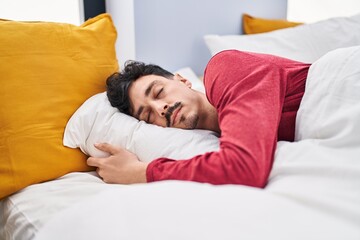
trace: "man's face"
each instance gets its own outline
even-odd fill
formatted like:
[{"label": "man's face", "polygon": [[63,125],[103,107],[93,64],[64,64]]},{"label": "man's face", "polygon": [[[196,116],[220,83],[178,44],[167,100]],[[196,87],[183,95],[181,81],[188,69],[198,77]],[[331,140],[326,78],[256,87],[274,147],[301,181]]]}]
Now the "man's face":
[{"label": "man's face", "polygon": [[133,82],[129,89],[129,95],[132,112],[131,115],[140,120],[163,127],[171,127],[187,129],[193,129],[198,127],[201,114],[200,110],[201,100],[199,93],[191,89],[191,83],[179,75],[175,75],[173,79],[168,79],[164,77],[153,75],[148,75],[140,78]]}]

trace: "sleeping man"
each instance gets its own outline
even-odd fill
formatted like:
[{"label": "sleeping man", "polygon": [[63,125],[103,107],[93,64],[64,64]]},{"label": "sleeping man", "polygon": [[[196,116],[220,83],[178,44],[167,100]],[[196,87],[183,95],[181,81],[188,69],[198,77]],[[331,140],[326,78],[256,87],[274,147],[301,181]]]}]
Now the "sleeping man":
[{"label": "sleeping man", "polygon": [[181,180],[201,182],[216,184],[239,184],[262,188],[265,187],[272,167],[277,141],[281,140],[290,141],[294,140],[296,114],[305,90],[305,82],[310,65],[270,55],[245,52],[234,50],[226,50],[215,55],[209,62],[204,73],[204,82],[206,94],[191,89],[191,83],[179,75],[175,75],[155,65],[132,61],[126,63],[123,70],[110,76],[107,81],[107,94],[112,106],[117,108],[122,112],[149,123],[161,126],[188,129],[205,129],[217,132],[220,136],[220,147],[218,151],[210,152],[180,161],[166,158],[160,158],[148,163],[140,162],[136,155],[124,149],[105,143],[96,144],[97,148],[111,154],[106,158],[98,158],[90,157],[87,161],[88,165],[96,167],[99,175],[106,183],[119,183],[124,184],[150,182],[162,180]]}]

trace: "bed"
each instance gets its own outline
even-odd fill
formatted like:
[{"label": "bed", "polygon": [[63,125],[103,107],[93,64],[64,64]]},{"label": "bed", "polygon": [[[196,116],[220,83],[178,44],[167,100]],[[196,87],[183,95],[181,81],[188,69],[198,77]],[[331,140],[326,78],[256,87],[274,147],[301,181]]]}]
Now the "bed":
[{"label": "bed", "polygon": [[[105,141],[124,147],[136,153],[142,161],[147,161],[162,156],[180,159],[218,149],[218,136],[212,132],[203,130],[164,129],[141,122],[117,112],[108,102],[102,85],[98,79],[117,69],[113,48],[115,31],[109,15],[103,14],[83,24],[79,30],[76,26],[60,25],[60,34],[68,33],[76,38],[77,46],[66,61],[63,53],[56,52],[67,48],[71,37],[63,37],[49,55],[60,64],[43,71],[62,73],[64,65],[80,74],[69,79],[66,85],[54,75],[52,84],[41,83],[44,88],[66,93],[63,99],[57,98],[43,89],[28,97],[26,101],[45,96],[56,108],[43,112],[44,106],[33,106],[11,118],[2,114],[1,120],[4,127],[1,145],[9,154],[2,152],[4,161],[10,159],[17,168],[6,171],[3,163],[0,168],[6,178],[2,177],[2,199],[0,203],[0,239],[9,239],[221,239],[360,239],[360,20],[360,15],[327,20],[317,23],[248,36],[242,35],[234,36],[206,35],[203,40],[213,55],[224,49],[234,48],[245,51],[263,52],[312,63],[307,80],[306,91],[297,116],[295,142],[278,142],[274,164],[267,186],[263,189],[234,185],[217,186],[192,182],[166,181],[144,184],[126,185],[106,184],[97,175],[95,171],[84,165],[86,155],[105,156],[93,147],[94,142]],[[42,145],[39,150],[24,139],[18,137],[15,127],[21,132],[32,133],[33,129],[23,129],[24,121],[46,132],[52,127],[66,126],[65,131],[55,131],[57,135],[61,134],[61,144],[57,140],[50,145]],[[28,177],[14,161],[15,157],[29,158],[28,152],[35,156],[26,167],[35,172],[34,176]],[[5,64],[22,51],[28,54],[44,55],[42,48],[30,52],[25,49],[2,55]],[[14,142],[19,139],[29,145],[23,156],[11,155],[13,151],[20,151]],[[15,112],[13,99],[3,97],[4,111]],[[1,97],[14,87],[10,81],[0,92]],[[47,63],[31,60],[31,67],[42,67]],[[56,122],[46,126],[39,120],[56,118]],[[39,133],[34,141],[48,137],[54,139],[51,131],[44,136]],[[193,76],[191,80],[201,89],[201,80]],[[39,73],[32,74],[28,71],[26,75],[39,81]],[[3,187],[17,182],[17,191]],[[73,68],[74,60],[87,63]],[[14,180],[9,177],[19,173],[23,178]],[[52,116],[53,109],[65,114]],[[57,148],[59,144],[66,146],[66,152]],[[20,95],[27,94],[20,88],[16,88]],[[24,27],[21,23],[9,23],[16,24],[17,29]],[[22,86],[27,89],[35,86],[30,84]],[[12,46],[11,41],[1,43]],[[10,63],[0,70],[11,67]],[[58,161],[66,162],[59,167]],[[77,39],[82,33],[87,36]],[[52,39],[48,36],[44,44]],[[35,114],[27,115],[33,109]],[[80,50],[87,49],[83,55]],[[41,119],[35,118],[43,113]],[[89,39],[96,38],[89,44]]]}]

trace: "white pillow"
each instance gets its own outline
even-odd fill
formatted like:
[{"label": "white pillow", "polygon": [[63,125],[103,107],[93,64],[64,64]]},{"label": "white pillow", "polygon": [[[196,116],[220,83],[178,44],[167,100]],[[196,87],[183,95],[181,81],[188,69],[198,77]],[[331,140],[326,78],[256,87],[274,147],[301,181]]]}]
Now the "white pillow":
[{"label": "white pillow", "polygon": [[187,130],[172,128],[165,128],[149,124],[119,112],[116,108],[112,107],[107,97],[106,92],[91,96],[73,115],[68,122],[65,129],[63,141],[64,145],[71,148],[80,148],[82,152],[90,156],[99,157],[107,156],[107,154],[98,150],[94,147],[94,143],[106,142],[114,145],[123,147],[134,153],[143,161],[148,162],[160,157],[167,157],[175,159],[185,159],[190,158],[196,155],[211,151],[215,151],[219,149],[219,142],[217,137],[214,132],[203,130]]},{"label": "white pillow", "polygon": [[291,28],[282,29],[265,33],[246,35],[226,35],[222,36],[216,35],[205,35],[204,39],[212,55],[227,49],[236,49],[244,51],[257,52],[276,55],[303,62],[312,63],[328,52],[337,48],[348,47],[356,45],[360,45],[360,14],[350,17],[342,17],[329,19],[310,24],[306,24]]}]

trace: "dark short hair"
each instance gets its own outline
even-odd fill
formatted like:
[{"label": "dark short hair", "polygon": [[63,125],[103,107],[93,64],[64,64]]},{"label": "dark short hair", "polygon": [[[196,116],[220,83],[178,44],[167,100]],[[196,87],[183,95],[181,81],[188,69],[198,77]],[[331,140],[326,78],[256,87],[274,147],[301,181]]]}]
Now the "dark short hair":
[{"label": "dark short hair", "polygon": [[132,110],[130,106],[130,101],[128,93],[130,87],[132,83],[141,77],[149,75],[155,75],[164,77],[169,79],[173,78],[174,75],[170,72],[156,65],[150,64],[146,64],[142,62],[129,60],[125,62],[123,70],[119,72],[114,73],[108,77],[106,82],[107,88],[107,95],[110,102],[112,106],[117,108],[121,112],[126,114],[131,115]]}]

